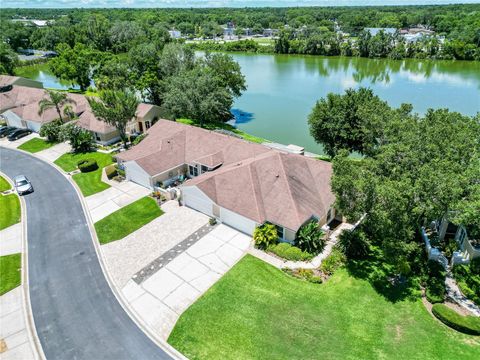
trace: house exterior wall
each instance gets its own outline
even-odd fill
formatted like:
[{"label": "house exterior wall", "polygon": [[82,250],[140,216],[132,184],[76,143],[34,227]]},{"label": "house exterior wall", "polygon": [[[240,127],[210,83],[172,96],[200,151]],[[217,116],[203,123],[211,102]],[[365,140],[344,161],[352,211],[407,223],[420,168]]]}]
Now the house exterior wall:
[{"label": "house exterior wall", "polygon": [[195,186],[186,186],[182,188],[182,200],[185,206],[192,208],[205,214],[212,217],[213,215],[213,201],[199,189]]},{"label": "house exterior wall", "polygon": [[130,181],[134,182],[147,188],[151,189],[153,188],[150,175],[143,170],[135,161],[128,161],[120,164],[124,169],[126,173],[126,179]]},{"label": "house exterior wall", "polygon": [[137,123],[142,123],[142,128],[144,133],[147,129],[146,124],[147,120],[150,124],[150,128],[153,124],[153,120],[157,120],[160,118],[161,108],[157,106],[153,106],[147,113],[144,117],[138,118],[137,117],[136,130],[140,132],[140,127]]},{"label": "house exterior wall", "polygon": [[293,243],[296,237],[296,232],[287,228],[284,228],[284,240],[290,243]]},{"label": "house exterior wall", "polygon": [[2,113],[3,117],[5,118],[8,125],[11,126],[22,128],[25,128],[26,126],[25,122],[17,115],[13,112],[9,110],[6,111]]},{"label": "house exterior wall", "polygon": [[102,133],[92,132],[93,135],[96,142],[103,145],[108,145],[120,140],[120,136],[118,130],[114,130],[114,131],[107,133]]},{"label": "house exterior wall", "polygon": [[220,215],[219,219],[221,222],[226,224],[248,235],[252,236],[254,231],[257,224],[256,222],[241,215],[230,210],[220,207]]},{"label": "house exterior wall", "polygon": [[38,133],[39,131],[40,133],[41,126],[44,124],[38,122],[30,121],[27,120],[26,123],[26,127],[31,130]]}]

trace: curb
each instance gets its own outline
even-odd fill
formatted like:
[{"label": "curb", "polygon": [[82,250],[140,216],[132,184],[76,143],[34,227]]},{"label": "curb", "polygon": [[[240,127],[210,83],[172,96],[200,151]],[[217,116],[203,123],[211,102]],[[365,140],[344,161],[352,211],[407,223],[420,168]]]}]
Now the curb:
[{"label": "curb", "polygon": [[[64,171],[59,166],[31,153],[16,148],[11,150],[18,151],[33,157],[53,167],[68,180],[75,190],[82,206],[92,238],[92,240],[100,266],[110,288],[120,305],[130,318],[149,339],[174,359],[187,359],[185,356],[165,341],[157,336],[153,330],[142,320],[140,318],[133,309],[130,309],[128,301],[123,296],[121,292],[117,290],[115,284],[108,271],[108,268],[104,261],[96,232],[89,212],[86,206],[84,197],[80,189],[70,175]],[[46,359],[44,356],[42,360]]]},{"label": "curb", "polygon": [[[26,204],[24,198],[17,195],[21,204],[22,243],[21,263],[22,295],[23,300],[22,302],[26,328],[29,340],[29,343],[33,345],[33,351],[35,359],[46,360],[46,358],[37,333],[30,300],[29,287],[28,262],[28,252],[27,229],[27,219]],[[4,178],[11,184],[13,189],[15,188],[12,180],[0,170],[0,175]]]}]

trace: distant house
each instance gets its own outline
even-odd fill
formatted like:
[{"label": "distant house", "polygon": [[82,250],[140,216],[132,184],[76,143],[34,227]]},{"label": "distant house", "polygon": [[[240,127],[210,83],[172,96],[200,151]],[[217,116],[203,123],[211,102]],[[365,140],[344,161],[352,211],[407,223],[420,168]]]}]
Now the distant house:
[{"label": "distant house", "polygon": [[[17,85],[17,83],[28,83],[27,79],[8,76],[0,76],[0,113],[9,126],[14,126],[20,128],[28,128],[35,132],[39,132],[42,125],[58,119],[58,114],[55,109],[51,108],[39,115],[39,102],[43,99],[47,98],[47,94],[45,90],[40,88]],[[91,109],[85,96],[78,94],[69,94],[67,96],[75,102],[70,105],[70,107],[77,118],[75,124],[80,127],[91,132],[96,142],[105,145],[113,143],[120,139],[118,130],[114,127],[96,118]],[[138,105],[136,115],[127,128],[128,132],[135,133],[142,132],[150,127],[160,117],[160,108],[154,105],[142,103]],[[38,82],[33,82],[33,85],[43,85]]]},{"label": "distant house", "polygon": [[126,172],[127,179],[152,189],[158,186],[167,187],[187,179],[179,188],[182,204],[212,217],[247,234],[252,234],[256,226],[268,222],[276,225],[280,238],[285,241],[293,241],[300,226],[311,219],[315,219],[321,225],[327,224],[335,218],[342,218],[335,211],[333,205],[335,199],[330,187],[332,168],[331,163],[281,151],[216,132],[167,120],[160,120],[147,131],[148,135],[141,143],[127,151],[117,155],[117,159]]},{"label": "distant house", "polygon": [[278,29],[272,29],[268,28],[263,30],[263,36],[266,37],[270,37],[274,36],[278,34]]},{"label": "distant house", "polygon": [[364,32],[365,31],[369,32],[371,36],[374,36],[381,32],[384,32],[385,34],[394,35],[397,33],[397,29],[395,28],[364,28]]},{"label": "distant house", "polygon": [[176,39],[182,38],[181,37],[181,31],[173,29],[171,30],[168,31],[168,32],[171,38]]},{"label": "distant house", "polygon": [[229,21],[223,28],[223,33],[224,37],[230,37],[234,36],[235,32],[235,26],[233,22]]}]

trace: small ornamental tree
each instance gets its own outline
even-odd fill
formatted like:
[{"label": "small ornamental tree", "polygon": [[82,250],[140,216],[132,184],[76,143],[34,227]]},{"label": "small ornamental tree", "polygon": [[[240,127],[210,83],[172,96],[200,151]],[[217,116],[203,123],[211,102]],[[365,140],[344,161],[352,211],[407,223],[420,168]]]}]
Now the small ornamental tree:
[{"label": "small ornamental tree", "polygon": [[67,124],[62,127],[61,138],[65,141],[69,141],[74,153],[84,152],[88,152],[92,149],[94,141],[92,134],[90,132],[72,124]]},{"label": "small ornamental tree", "polygon": [[61,140],[61,128],[62,122],[58,120],[57,121],[53,121],[49,123],[43,124],[40,129],[40,136],[47,138],[47,141],[52,142],[57,142]]},{"label": "small ornamental tree", "polygon": [[311,254],[317,254],[321,252],[325,246],[325,242],[324,233],[321,229],[316,221],[312,220],[304,224],[299,230],[297,234],[297,238],[295,240],[295,246],[299,247],[303,251],[305,251]]},{"label": "small ornamental tree", "polygon": [[255,228],[254,232],[253,237],[256,247],[262,249],[266,249],[270,246],[276,244],[278,241],[278,235],[277,230],[275,226],[271,224],[266,223],[262,225]]}]

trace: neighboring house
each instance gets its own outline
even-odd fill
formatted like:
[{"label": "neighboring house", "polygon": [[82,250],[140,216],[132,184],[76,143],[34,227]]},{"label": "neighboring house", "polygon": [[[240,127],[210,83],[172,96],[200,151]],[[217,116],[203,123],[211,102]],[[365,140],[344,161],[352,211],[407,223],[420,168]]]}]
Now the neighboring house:
[{"label": "neighboring house", "polygon": [[180,187],[182,204],[208,215],[247,234],[252,234],[256,226],[268,222],[276,225],[281,239],[285,241],[293,241],[300,226],[314,217],[322,226],[339,216],[333,207],[335,198],[330,188],[332,168],[330,163],[298,155],[283,152],[223,134],[167,120],[159,120],[147,133],[149,134],[140,144],[116,156],[120,164],[125,170],[127,179],[149,188],[172,185],[179,180],[188,179]]},{"label": "neighboring house", "polygon": [[[0,75],[0,92],[2,92],[3,88],[7,87],[7,88],[14,85],[21,86],[36,88],[42,89],[43,87],[43,83],[38,81],[21,77],[15,76],[4,75]],[[9,91],[6,88],[5,91]]]},{"label": "neighboring house", "polygon": [[160,107],[151,104],[142,103],[138,105],[136,115],[135,130],[139,132],[143,132],[149,129],[160,117]]},{"label": "neighboring house", "polygon": [[369,32],[371,36],[375,36],[376,35],[382,31],[386,34],[394,35],[397,33],[397,29],[395,28],[364,28],[365,31]]},{"label": "neighboring house", "polygon": [[[40,116],[38,113],[40,108],[39,102],[48,96],[45,90],[32,87],[13,85],[9,84],[16,80],[11,77],[1,77],[0,79],[1,83],[6,85],[0,93],[0,113],[6,121],[8,125],[20,128],[28,128],[35,132],[39,132],[42,125],[58,119],[58,114],[54,108],[47,109]],[[78,94],[67,94],[75,102],[69,105],[73,112],[78,118],[76,125],[92,132],[96,142],[105,145],[117,142],[120,138],[118,130],[114,127],[96,118],[92,112],[85,96]],[[128,132],[142,132],[147,129],[159,118],[160,110],[158,106],[142,103],[138,105],[136,116],[127,128]]]}]

